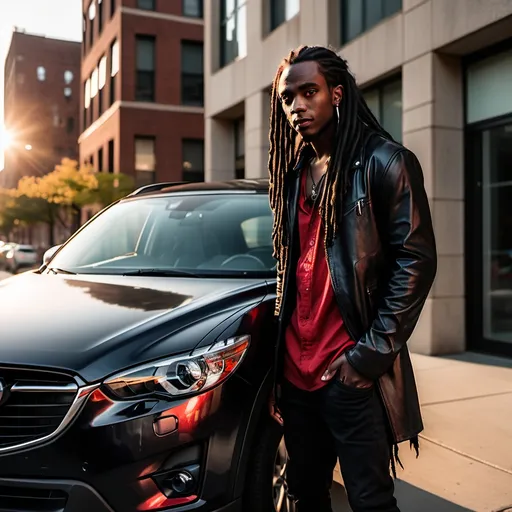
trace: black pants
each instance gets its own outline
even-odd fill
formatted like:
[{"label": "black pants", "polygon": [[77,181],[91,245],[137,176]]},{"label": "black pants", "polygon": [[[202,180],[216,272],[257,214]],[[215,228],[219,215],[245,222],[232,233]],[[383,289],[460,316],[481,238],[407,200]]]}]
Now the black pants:
[{"label": "black pants", "polygon": [[297,499],[297,512],[332,512],[330,493],[334,470],[338,457],[349,502],[353,512],[399,512],[394,494],[394,484],[390,471],[390,449],[384,409],[377,389],[361,390],[344,385],[337,376],[322,389],[311,392],[300,390],[287,382],[283,383],[279,405],[284,422],[284,437],[290,459],[287,472],[288,493]]}]

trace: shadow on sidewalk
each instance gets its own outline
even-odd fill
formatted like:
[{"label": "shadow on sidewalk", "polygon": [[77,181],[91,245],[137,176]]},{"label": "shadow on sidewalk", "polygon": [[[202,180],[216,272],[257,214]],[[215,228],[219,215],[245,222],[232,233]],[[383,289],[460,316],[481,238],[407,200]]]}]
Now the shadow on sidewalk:
[{"label": "shadow on sidewalk", "polygon": [[490,355],[476,352],[466,352],[464,353],[451,355],[441,356],[444,359],[446,359],[464,362],[476,364],[480,364],[488,366],[495,366],[507,368],[512,368],[512,358],[503,357]]},{"label": "shadow on sidewalk", "polygon": [[[398,501],[398,504],[402,512],[476,512],[472,510],[462,507],[430,493],[397,479],[396,483],[396,491],[395,495]],[[333,500],[333,512],[351,512],[343,486],[334,481],[332,490]]]}]

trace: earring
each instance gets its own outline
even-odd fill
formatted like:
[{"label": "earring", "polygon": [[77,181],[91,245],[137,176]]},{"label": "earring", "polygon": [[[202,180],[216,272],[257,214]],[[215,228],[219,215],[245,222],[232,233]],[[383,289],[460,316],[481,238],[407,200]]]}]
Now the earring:
[{"label": "earring", "polygon": [[338,123],[339,125],[340,120],[339,105],[340,104],[336,104],[336,111]]}]

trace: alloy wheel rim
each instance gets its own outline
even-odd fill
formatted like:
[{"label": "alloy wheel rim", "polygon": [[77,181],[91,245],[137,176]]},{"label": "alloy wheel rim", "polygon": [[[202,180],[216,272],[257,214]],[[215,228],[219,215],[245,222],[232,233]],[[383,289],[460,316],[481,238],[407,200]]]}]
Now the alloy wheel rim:
[{"label": "alloy wheel rim", "polygon": [[288,497],[286,475],[288,463],[288,456],[284,440],[284,438],[282,438],[277,450],[274,466],[273,483],[273,496],[275,512],[295,512],[295,506],[292,500]]}]

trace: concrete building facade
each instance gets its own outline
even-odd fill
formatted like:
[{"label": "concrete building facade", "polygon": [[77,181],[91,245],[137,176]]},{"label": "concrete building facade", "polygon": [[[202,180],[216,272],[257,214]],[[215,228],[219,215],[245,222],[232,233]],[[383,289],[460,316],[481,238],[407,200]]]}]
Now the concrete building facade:
[{"label": "concrete building facade", "polygon": [[54,39],[15,30],[12,35],[12,39],[5,63],[5,83],[4,108],[5,126],[11,137],[12,141],[5,154],[5,168],[0,174],[0,186],[14,189],[22,176],[39,176],[54,170],[55,166],[65,157],[76,159],[78,154],[80,79],[80,43]]},{"label": "concrete building facade", "polygon": [[469,349],[512,354],[512,226],[510,205],[512,198],[512,0],[501,0],[212,0],[205,5],[205,172],[207,180],[244,176],[248,178],[267,176],[269,98],[268,91],[280,60],[293,48],[303,44],[333,45],[346,58],[370,106],[385,127],[407,147],[416,153],[422,164],[437,236],[439,265],[438,275],[410,345],[413,351],[426,354],[454,353]]},{"label": "concrete building facade", "polygon": [[80,162],[92,164],[98,172],[124,173],[134,177],[136,185],[140,186],[159,181],[177,181],[183,178],[202,180],[204,175],[203,40],[203,15],[202,0],[173,1],[151,0],[83,0],[83,19],[82,72]]}]

